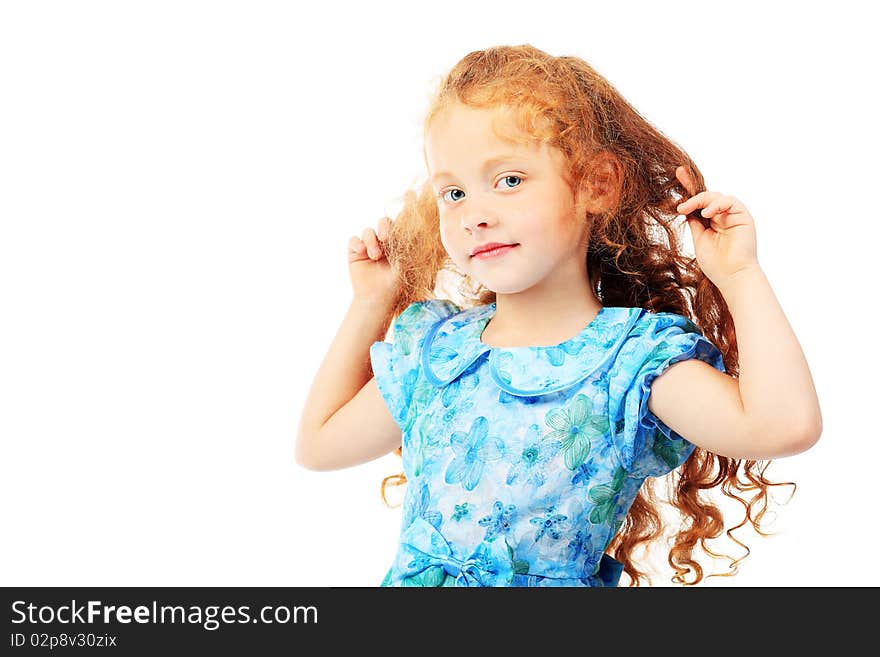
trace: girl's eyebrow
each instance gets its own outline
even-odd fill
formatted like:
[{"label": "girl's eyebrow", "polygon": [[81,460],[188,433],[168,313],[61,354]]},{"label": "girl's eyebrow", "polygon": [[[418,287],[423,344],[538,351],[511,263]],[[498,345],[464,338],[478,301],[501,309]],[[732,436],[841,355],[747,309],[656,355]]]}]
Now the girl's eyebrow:
[{"label": "girl's eyebrow", "polygon": [[[482,168],[484,174],[488,169],[501,163],[522,159],[521,157],[515,154],[500,154],[488,159],[483,163]],[[431,178],[432,181],[436,181],[440,178],[445,177],[452,177],[451,173],[444,171],[440,172],[436,172]]]}]

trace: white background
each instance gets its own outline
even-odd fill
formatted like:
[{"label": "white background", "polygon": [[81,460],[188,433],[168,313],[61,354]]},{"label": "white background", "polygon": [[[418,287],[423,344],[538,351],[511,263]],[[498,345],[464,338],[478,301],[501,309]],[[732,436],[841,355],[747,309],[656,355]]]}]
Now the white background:
[{"label": "white background", "polygon": [[380,479],[401,469],[395,454],[335,472],[310,472],[293,463],[295,432],[308,388],[351,299],[346,252],[347,240],[395,209],[401,195],[423,175],[420,123],[431,83],[471,50],[527,42],[553,55],[579,55],[609,79],[640,113],[691,154],[711,189],[739,197],[755,217],[760,261],[807,356],[820,398],[825,432],[813,450],[771,463],[768,478],[798,482],[790,504],[776,507],[775,537],[761,538],[747,527],[736,535],[752,550],[736,577],[704,580],[704,586],[879,585],[872,554],[878,540],[876,472],[880,464],[877,411],[876,269],[878,261],[876,35],[863,3],[550,2],[436,3],[150,2],[8,2],[0,9],[0,585],[376,586],[392,562],[401,515],[380,502]]}]

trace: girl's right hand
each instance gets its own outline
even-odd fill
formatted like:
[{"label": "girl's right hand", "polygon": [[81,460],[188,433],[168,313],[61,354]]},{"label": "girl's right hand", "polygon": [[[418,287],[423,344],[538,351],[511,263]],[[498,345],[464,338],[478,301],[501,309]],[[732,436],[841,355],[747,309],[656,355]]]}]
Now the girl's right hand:
[{"label": "girl's right hand", "polygon": [[397,269],[389,262],[384,253],[383,244],[387,239],[393,224],[387,216],[378,221],[378,233],[371,228],[365,228],[360,239],[352,235],[348,244],[349,271],[355,299],[391,303],[398,289],[399,282]]}]

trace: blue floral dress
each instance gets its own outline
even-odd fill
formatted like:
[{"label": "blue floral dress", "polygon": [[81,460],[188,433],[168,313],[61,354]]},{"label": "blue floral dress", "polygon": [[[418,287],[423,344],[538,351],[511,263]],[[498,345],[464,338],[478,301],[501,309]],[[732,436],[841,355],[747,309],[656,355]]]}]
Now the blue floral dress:
[{"label": "blue floral dress", "polygon": [[393,343],[375,341],[370,348],[371,365],[382,397],[402,431],[402,464],[407,480],[397,555],[380,586],[617,586],[623,565],[603,552],[618,531],[645,478],[665,475],[686,461],[695,446],[669,428],[646,408],[652,380],[674,362],[696,357],[724,373],[722,354],[687,317],[672,313],[653,313],[638,307],[605,307],[578,335],[556,346],[490,347],[481,341],[482,332],[495,312],[496,303],[463,310],[447,299],[433,299],[408,305],[393,324]]}]

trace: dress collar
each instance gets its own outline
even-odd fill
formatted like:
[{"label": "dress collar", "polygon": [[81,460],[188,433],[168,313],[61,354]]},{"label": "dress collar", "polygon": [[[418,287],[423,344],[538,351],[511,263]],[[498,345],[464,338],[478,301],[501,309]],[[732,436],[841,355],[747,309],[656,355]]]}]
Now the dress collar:
[{"label": "dress collar", "polygon": [[421,353],[421,364],[427,380],[435,386],[445,386],[462,374],[472,364],[484,354],[488,354],[490,376],[497,386],[512,395],[529,396],[552,393],[571,386],[585,379],[608,360],[613,359],[633,326],[646,311],[638,307],[603,306],[596,317],[574,337],[554,346],[492,347],[483,343],[480,338],[485,327],[495,314],[496,302],[466,309],[436,322],[427,331]]}]

